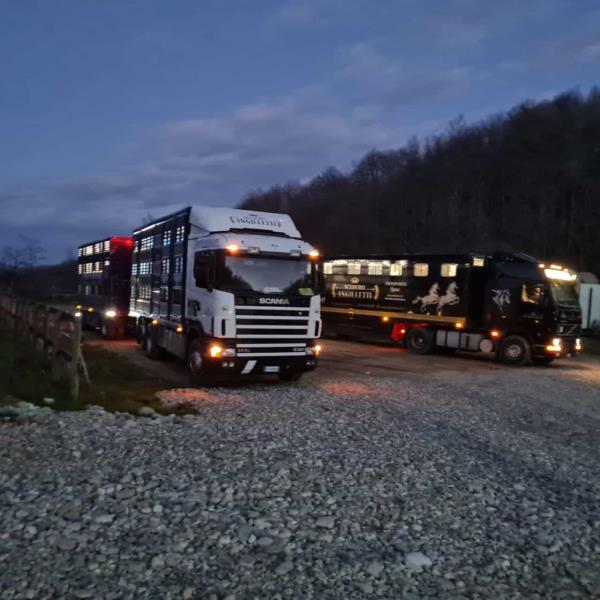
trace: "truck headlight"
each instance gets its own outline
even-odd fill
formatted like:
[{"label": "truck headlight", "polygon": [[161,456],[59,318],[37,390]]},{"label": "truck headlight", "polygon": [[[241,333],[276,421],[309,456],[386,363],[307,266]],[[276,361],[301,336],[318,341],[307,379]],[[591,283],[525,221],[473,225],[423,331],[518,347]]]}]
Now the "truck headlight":
[{"label": "truck headlight", "polygon": [[117,316],[117,314],[116,310],[112,309],[109,309],[105,311],[105,316],[108,318],[113,318]]},{"label": "truck headlight", "polygon": [[562,342],[560,338],[553,338],[550,344],[546,346],[546,350],[552,352],[561,352],[562,348]]},{"label": "truck headlight", "polygon": [[213,344],[209,347],[208,352],[211,358],[216,358],[221,357],[222,353],[223,353],[223,349],[220,345],[216,344]]}]

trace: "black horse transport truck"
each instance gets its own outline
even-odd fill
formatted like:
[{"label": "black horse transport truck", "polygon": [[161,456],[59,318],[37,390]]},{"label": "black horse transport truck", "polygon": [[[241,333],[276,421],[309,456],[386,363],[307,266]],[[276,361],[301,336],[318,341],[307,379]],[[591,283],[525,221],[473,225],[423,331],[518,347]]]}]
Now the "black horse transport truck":
[{"label": "black horse transport truck", "polygon": [[128,316],[129,310],[130,277],[133,242],[131,237],[113,236],[84,244],[78,248],[78,297],[77,314],[81,316],[83,328],[100,329],[106,339],[121,338],[132,323]]},{"label": "black horse transport truck", "polygon": [[347,256],[329,257],[321,263],[324,286],[322,308],[324,334],[389,340],[402,344],[414,353],[427,354],[437,348],[451,350],[494,353],[497,359],[509,364],[548,363],[559,356],[572,356],[581,351],[581,314],[575,287],[576,275],[560,265],[542,263],[527,255],[519,253],[497,253],[493,255],[476,254],[436,255],[420,254],[389,256]]},{"label": "black horse transport truck", "polygon": [[166,352],[186,360],[193,377],[199,382],[209,381],[216,375],[247,375],[274,373],[284,380],[296,380],[303,372],[315,369],[320,348],[317,342],[321,332],[320,297],[318,287],[318,252],[303,239],[288,215],[224,208],[193,206],[151,222],[133,232],[134,247],[131,273],[130,316],[136,320],[138,340],[149,357],[157,359]]}]

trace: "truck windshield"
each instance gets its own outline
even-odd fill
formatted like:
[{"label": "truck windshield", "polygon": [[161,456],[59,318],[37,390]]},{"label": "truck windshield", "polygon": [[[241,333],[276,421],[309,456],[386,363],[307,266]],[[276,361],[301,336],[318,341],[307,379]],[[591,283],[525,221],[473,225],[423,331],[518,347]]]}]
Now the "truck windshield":
[{"label": "truck windshield", "polygon": [[578,305],[578,298],[574,284],[566,282],[551,281],[550,285],[553,297],[557,304],[562,305]]},{"label": "truck windshield", "polygon": [[217,278],[217,288],[228,292],[253,292],[263,294],[285,294],[314,295],[313,274],[313,266],[309,261],[298,259],[285,259],[261,257],[237,256],[226,256],[224,263],[220,269]]}]

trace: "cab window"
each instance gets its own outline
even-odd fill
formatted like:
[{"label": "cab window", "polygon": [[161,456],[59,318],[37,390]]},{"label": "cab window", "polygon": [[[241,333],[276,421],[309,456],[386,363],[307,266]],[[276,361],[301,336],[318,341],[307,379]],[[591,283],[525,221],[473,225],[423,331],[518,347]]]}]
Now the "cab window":
[{"label": "cab window", "polygon": [[537,305],[541,305],[543,300],[543,285],[537,284],[530,284],[526,283],[522,285],[521,292],[521,302],[526,304]]}]

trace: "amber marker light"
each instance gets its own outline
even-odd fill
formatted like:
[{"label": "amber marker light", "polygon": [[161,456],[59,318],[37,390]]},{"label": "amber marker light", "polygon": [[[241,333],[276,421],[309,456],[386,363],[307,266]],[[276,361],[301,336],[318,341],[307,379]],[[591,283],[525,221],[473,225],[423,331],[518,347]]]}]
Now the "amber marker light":
[{"label": "amber marker light", "polygon": [[314,249],[309,252],[309,257],[313,259],[315,259],[319,257],[320,255],[319,251],[315,249]]},{"label": "amber marker light", "polygon": [[455,323],[455,328],[458,329],[463,329],[464,327],[464,323],[460,322],[456,322],[458,323]]},{"label": "amber marker light", "polygon": [[383,316],[382,319],[383,322],[389,322],[389,317],[387,316]]},{"label": "amber marker light", "polygon": [[94,308],[92,307],[90,307],[86,310],[88,310],[88,312],[94,312]]},{"label": "amber marker light", "polygon": [[153,319],[151,322],[151,325],[156,326],[160,323],[159,322],[157,319]]},{"label": "amber marker light", "polygon": [[497,338],[500,337],[501,334],[499,330],[491,330],[490,332],[490,336],[493,338]]},{"label": "amber marker light", "polygon": [[315,356],[319,356],[322,350],[322,346],[320,345],[315,345],[314,348],[314,352]]},{"label": "amber marker light", "polygon": [[239,251],[239,246],[236,244],[233,243],[231,244],[226,245],[225,249],[231,253],[235,253]]},{"label": "amber marker light", "polygon": [[178,325],[176,329],[176,332],[179,333],[183,333],[183,329],[184,330],[182,325]]}]

